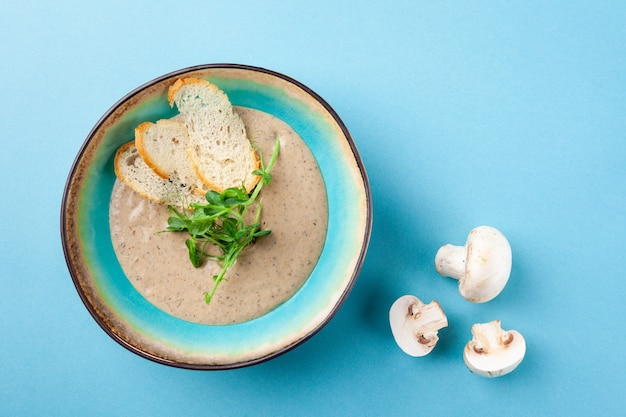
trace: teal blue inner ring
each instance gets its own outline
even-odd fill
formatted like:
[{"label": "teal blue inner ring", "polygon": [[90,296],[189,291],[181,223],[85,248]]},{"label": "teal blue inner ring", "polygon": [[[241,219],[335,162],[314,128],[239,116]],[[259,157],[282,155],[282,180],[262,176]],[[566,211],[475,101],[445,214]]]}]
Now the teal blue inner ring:
[{"label": "teal blue inner ring", "polygon": [[108,218],[109,201],[115,178],[112,163],[116,148],[134,137],[134,127],[143,121],[172,116],[176,112],[169,107],[164,96],[139,105],[130,111],[117,123],[108,130],[88,173],[80,199],[80,232],[85,254],[101,297],[116,314],[138,332],[187,354],[236,357],[264,345],[273,345],[306,327],[316,317],[319,310],[327,307],[338,291],[342,291],[351,262],[361,249],[364,240],[359,227],[363,220],[358,203],[363,185],[352,171],[356,165],[352,154],[347,155],[338,144],[346,140],[339,129],[329,123],[329,119],[318,114],[306,104],[286,94],[279,88],[243,79],[209,78],[227,93],[233,105],[253,108],[271,114],[289,124],[307,144],[317,161],[326,184],[329,212],[327,240],[317,265],[312,274],[300,290],[290,299],[272,311],[256,319],[239,324],[218,326],[202,325],[179,319],[157,308],[145,299],[131,284],[120,267],[112,247]]}]

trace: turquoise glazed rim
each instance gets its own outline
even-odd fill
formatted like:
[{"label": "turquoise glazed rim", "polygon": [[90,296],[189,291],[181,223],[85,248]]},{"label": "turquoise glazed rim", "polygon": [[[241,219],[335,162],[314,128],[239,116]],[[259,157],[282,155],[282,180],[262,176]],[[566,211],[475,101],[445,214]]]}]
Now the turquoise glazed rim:
[{"label": "turquoise glazed rim", "polygon": [[[347,129],[336,113],[322,98],[302,84],[284,75],[257,67],[229,64],[210,64],[182,69],[157,78],[135,89],[110,108],[92,129],[78,153],[68,177],[61,206],[61,235],[67,265],[78,293],[89,312],[106,333],[123,346],[136,354],[162,364],[193,369],[228,369],[252,365],[272,358],[297,346],[310,338],[332,319],[353,287],[367,251],[372,226],[372,204],[368,179],[356,147]],[[152,121],[173,116],[175,112],[167,103],[167,88],[179,77],[194,77],[207,79],[225,91],[233,105],[247,107],[268,113],[286,122],[300,135],[312,152],[320,168],[326,187],[329,211],[327,237],[317,265],[301,289],[288,300],[265,315],[246,322],[230,325],[202,325],[177,318],[152,305],[130,283],[119,264],[113,249],[109,227],[109,202],[115,179],[113,160],[118,147],[134,138],[134,128],[143,121]]]}]

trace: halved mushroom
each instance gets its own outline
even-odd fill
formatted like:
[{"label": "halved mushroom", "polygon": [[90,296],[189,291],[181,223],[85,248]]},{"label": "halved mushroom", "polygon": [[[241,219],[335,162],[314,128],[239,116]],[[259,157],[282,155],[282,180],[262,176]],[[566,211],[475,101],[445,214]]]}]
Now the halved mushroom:
[{"label": "halved mushroom", "polygon": [[396,342],[401,349],[410,356],[419,357],[424,356],[431,352],[439,339],[438,336],[438,330],[448,325],[447,318],[438,302],[433,300],[430,304],[425,304],[415,296],[410,295],[406,295],[397,299],[393,304],[390,310],[389,315],[390,324],[393,336]]},{"label": "halved mushroom", "polygon": [[486,377],[498,377],[512,372],[521,362],[525,356],[526,348],[526,344],[522,335],[518,332],[514,330],[505,331],[501,329],[500,320],[496,320],[491,322],[482,324],[474,324],[471,328],[473,339],[466,344],[464,351],[464,359],[466,366],[474,373]]},{"label": "halved mushroom", "polygon": [[435,263],[436,269],[440,275],[454,278],[459,280],[459,291],[463,298],[471,302],[482,303],[489,301],[494,298],[502,291],[509,279],[512,263],[512,255],[509,243],[503,234],[495,228],[488,226],[479,226],[470,232],[465,246],[457,246],[449,244],[442,246],[436,254]]}]

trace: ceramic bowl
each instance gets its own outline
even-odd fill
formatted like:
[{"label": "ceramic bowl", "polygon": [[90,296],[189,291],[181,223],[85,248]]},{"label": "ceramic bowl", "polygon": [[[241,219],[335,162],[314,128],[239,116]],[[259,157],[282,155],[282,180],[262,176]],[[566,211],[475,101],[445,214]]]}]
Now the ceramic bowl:
[{"label": "ceramic bowl", "polygon": [[[90,314],[106,333],[119,344],[140,356],[165,365],[195,369],[230,369],[256,364],[275,357],[303,343],[330,321],[345,300],[355,283],[368,247],[372,221],[372,204],[366,172],[349,132],[334,110],[319,96],[301,83],[284,75],[261,68],[228,64],[194,66],[167,74],[136,88],[111,107],[94,126],[79,151],[68,176],[61,207],[61,235],[68,269],[79,295]],[[258,318],[232,325],[203,325],[179,319],[156,307],[143,297],[128,280],[117,259],[113,248],[109,225],[109,202],[116,178],[113,169],[113,159],[118,146],[134,139],[134,129],[141,121],[170,117],[172,110],[167,103],[167,88],[178,78],[187,76],[207,79],[225,91],[233,105],[253,108],[273,115],[291,126],[306,143],[318,163],[326,187],[329,214],[326,240],[317,264],[301,288],[284,303]]]}]

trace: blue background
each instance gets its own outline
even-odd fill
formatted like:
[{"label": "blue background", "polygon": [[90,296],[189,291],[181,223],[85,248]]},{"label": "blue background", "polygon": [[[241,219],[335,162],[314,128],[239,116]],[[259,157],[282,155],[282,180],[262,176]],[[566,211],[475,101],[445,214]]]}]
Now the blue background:
[{"label": "blue background", "polygon": [[[463,2],[459,1],[347,2],[325,1],[166,2],[162,1],[56,2],[23,1],[4,6],[0,15],[2,100],[3,215],[0,219],[0,415],[153,415],[528,415],[623,415],[626,380],[626,279],[623,266],[626,251],[626,3],[622,1],[534,2]],[[234,371],[204,372],[175,369],[153,363],[124,350],[101,330],[84,308],[69,277],[60,242],[59,215],[62,191],[74,157],[91,128],[109,107],[135,87],[167,72],[193,65],[223,62],[249,64],[285,73],[313,89],[334,107],[351,132],[370,176],[375,214],[370,249],[356,287],[336,317],[320,333],[300,347],[267,363]],[[496,226],[509,238],[515,258],[510,282],[498,298],[480,306],[461,299],[453,280],[439,277],[433,266],[435,252],[444,243],[462,244],[470,229],[481,224]],[[504,329],[516,329],[526,336],[528,355],[516,371],[502,378],[487,379],[471,374],[462,362],[462,348],[469,339],[471,323],[501,319]],[[433,354],[414,359],[401,352],[392,339],[386,314],[393,301],[403,293],[440,301],[450,320]]]}]

